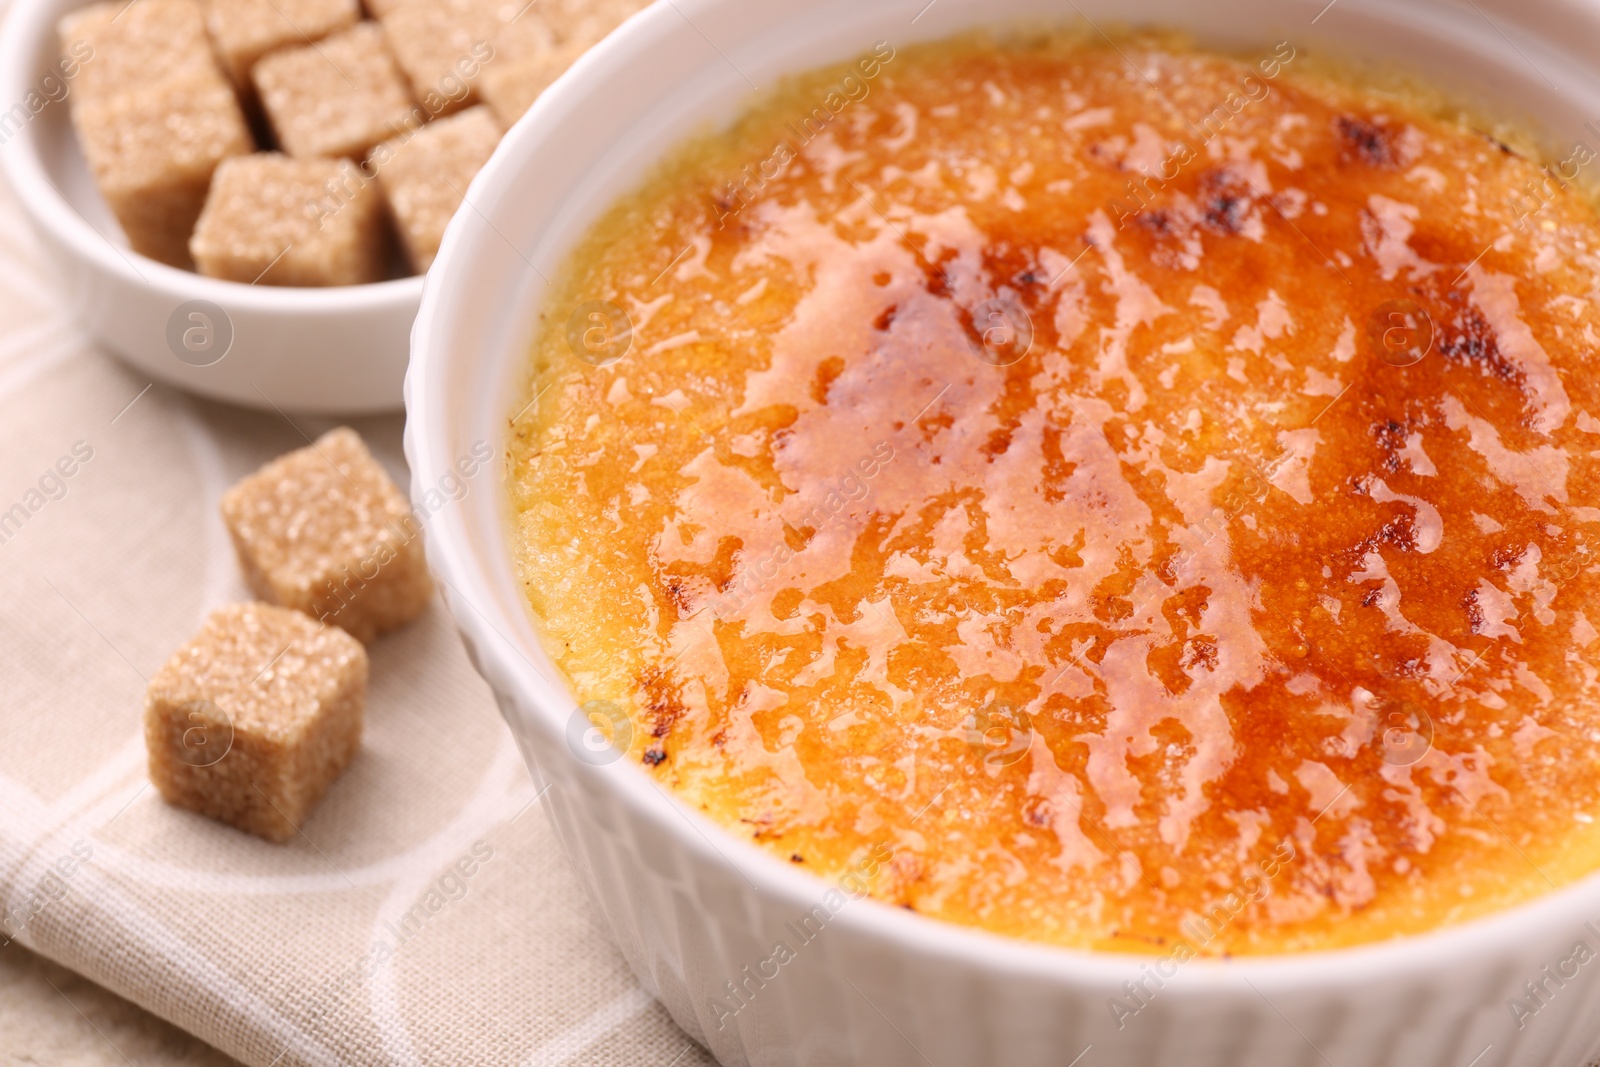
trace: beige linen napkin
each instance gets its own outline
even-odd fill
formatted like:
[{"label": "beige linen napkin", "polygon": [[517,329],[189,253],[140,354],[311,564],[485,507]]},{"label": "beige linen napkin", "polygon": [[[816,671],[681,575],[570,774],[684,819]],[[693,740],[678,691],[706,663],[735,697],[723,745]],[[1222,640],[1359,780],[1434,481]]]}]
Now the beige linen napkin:
[{"label": "beige linen napkin", "polygon": [[[90,347],[57,303],[52,276],[9,193],[0,192],[0,694],[0,943],[9,935],[256,1067],[349,1064],[607,1064],[672,1067],[712,1063],[641,989],[592,917],[486,686],[473,672],[442,605],[371,646],[372,676],[363,749],[293,844],[277,847],[165,805],[148,785],[139,722],[146,679],[216,605],[247,598],[216,505],[234,479],[334,425],[330,420],[253,413],[195,400],[145,379]],[[403,487],[400,417],[354,422]]]}]

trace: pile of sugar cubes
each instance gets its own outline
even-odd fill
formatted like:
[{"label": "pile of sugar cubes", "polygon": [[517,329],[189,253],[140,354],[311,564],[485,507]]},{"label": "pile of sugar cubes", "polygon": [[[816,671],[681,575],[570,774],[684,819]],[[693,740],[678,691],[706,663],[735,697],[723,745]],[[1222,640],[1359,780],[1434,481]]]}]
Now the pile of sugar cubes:
[{"label": "pile of sugar cubes", "polygon": [[166,801],[281,844],[292,838],[360,747],[369,668],[364,644],[422,614],[434,591],[423,555],[420,525],[407,501],[354,431],[340,428],[262,468],[227,491],[221,506],[247,585],[262,602],[231,605],[211,613],[198,634],[158,670],[148,685],[143,719],[151,780]]},{"label": "pile of sugar cubes", "polygon": [[81,58],[70,94],[72,121],[90,170],[134,250],[169,264],[244,283],[302,286],[359,284],[428,268],[470,182],[508,128],[561,72],[637,8],[644,0],[365,0],[295,0],[104,0],[67,15],[59,26],[63,54]]}]

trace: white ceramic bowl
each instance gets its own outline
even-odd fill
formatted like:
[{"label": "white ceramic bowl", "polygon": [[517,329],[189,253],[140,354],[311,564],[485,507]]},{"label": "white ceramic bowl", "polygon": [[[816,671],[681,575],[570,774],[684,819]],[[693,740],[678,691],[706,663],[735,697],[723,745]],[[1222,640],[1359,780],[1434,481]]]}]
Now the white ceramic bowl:
[{"label": "white ceramic bowl", "polygon": [[424,282],[418,276],[367,285],[320,289],[255,286],[207,278],[157,262],[132,251],[92,181],[70,126],[67,102],[48,78],[59,54],[56,22],[86,0],[14,0],[0,36],[0,166],[59,274],[65,303],[95,341],[153,378],[209,397],[258,408],[355,414],[399,409],[410,334]]},{"label": "white ceramic bowl", "polygon": [[[1190,962],[1171,977],[1150,978],[1153,959],[1040,948],[862,901],[848,904],[773,977],[751,980],[778,940],[799,944],[786,927],[816,907],[830,887],[729,836],[666,794],[628,761],[590,767],[566,741],[575,703],[538,643],[512,571],[506,499],[499,491],[473,495],[433,519],[427,549],[474,660],[490,683],[548,801],[568,853],[636,973],[679,1023],[727,1064],[1031,1065],[1436,1067],[1583,1066],[1600,1039],[1595,963],[1557,987],[1520,1030],[1506,1003],[1583,943],[1600,950],[1585,922],[1600,919],[1600,881],[1594,878],[1486,920],[1380,945],[1291,956]],[[546,282],[591,219],[697,125],[729,119],[748,96],[747,76],[765,88],[780,74],[854,56],[881,38],[898,45],[1016,16],[1113,18],[1186,27],[1204,42],[1243,46],[1276,42],[1398,60],[1465,95],[1535,116],[1568,146],[1600,108],[1600,9],[1563,0],[1341,0],[1289,5],[1279,0],[935,0],[670,0],[637,15],[544,95],[477,179],[445,239],[414,330],[406,441],[417,493],[436,486],[477,440],[502,443]],[[1106,1002],[1129,982],[1163,983],[1147,1008],[1119,1029]],[[727,981],[748,982],[748,1005],[718,1026]]]}]

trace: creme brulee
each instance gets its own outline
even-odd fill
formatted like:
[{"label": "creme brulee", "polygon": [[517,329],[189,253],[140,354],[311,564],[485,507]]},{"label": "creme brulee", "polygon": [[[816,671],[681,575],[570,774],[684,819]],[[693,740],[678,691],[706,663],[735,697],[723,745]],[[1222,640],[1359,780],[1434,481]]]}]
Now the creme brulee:
[{"label": "creme brulee", "polygon": [[[879,899],[958,923],[1062,945],[1187,955],[1308,950],[1422,931],[1522,902],[1600,867],[1600,592],[1590,558],[1600,485],[1600,225],[1588,200],[1525,156],[1433,108],[1308,69],[1289,44],[1236,60],[1141,36],[1112,47],[1060,37],[878,49],[845,66],[796,80],[725,133],[697,140],[609,213],[574,254],[549,300],[510,454],[520,575],[551,651],[579,700],[629,717],[628,758],[733,831],[828,879],[854,874]],[[1579,145],[1551,169],[1579,182],[1594,153]]]}]

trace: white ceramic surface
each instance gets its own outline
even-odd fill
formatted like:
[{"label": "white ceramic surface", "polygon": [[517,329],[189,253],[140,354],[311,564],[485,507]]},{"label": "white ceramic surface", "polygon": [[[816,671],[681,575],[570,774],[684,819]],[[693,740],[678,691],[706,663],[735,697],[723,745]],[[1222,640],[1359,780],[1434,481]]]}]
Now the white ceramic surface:
[{"label": "white ceramic surface", "polygon": [[[1382,945],[1290,956],[1187,963],[1144,1010],[1119,1030],[1106,1000],[1149,974],[1150,958],[1056,950],[992,937],[868,902],[849,903],[773,978],[750,986],[749,1004],[720,1026],[713,1002],[767,958],[786,928],[821,902],[828,886],[729,836],[667,795],[627,761],[592,767],[576,758],[566,739],[575,701],[540,648],[513,575],[503,492],[482,492],[448,507],[430,523],[428,551],[475,662],[491,684],[553,811],[567,850],[635,971],[682,1025],[727,1064],[1031,1065],[1429,1067],[1584,1066],[1598,1047],[1596,968],[1586,968],[1519,1030],[1505,1003],[1545,966],[1564,959],[1600,913],[1600,881],[1594,878],[1483,921]],[[1600,112],[1600,9],[1566,0],[1342,0],[1302,4],[1271,0],[935,0],[669,0],[638,15],[546,92],[474,183],[430,277],[415,329],[407,387],[407,446],[417,494],[437,485],[479,439],[502,444],[546,281],[593,217],[697,125],[731,118],[756,84],[766,88],[782,73],[855,56],[880,39],[899,45],[1018,15],[1149,21],[1188,28],[1204,42],[1257,47],[1286,38],[1299,47],[1395,59],[1488,106],[1536,116],[1562,143]]]},{"label": "white ceramic surface", "polygon": [[59,54],[55,23],[85,0],[13,0],[0,37],[0,168],[32,221],[36,235],[57,267],[65,303],[97,342],[152,378],[216,399],[264,409],[351,414],[398,410],[408,353],[408,339],[424,280],[412,277],[368,285],[321,289],[257,286],[206,278],[133,253],[90,177],[70,126],[67,101],[48,79]]}]

